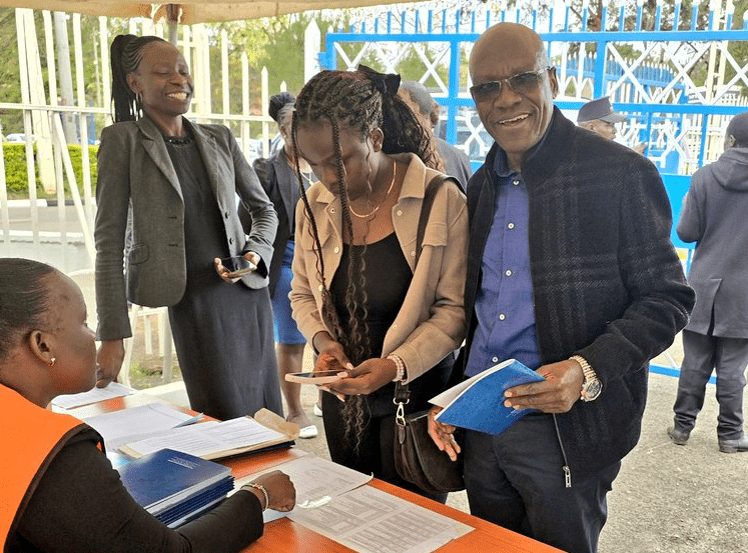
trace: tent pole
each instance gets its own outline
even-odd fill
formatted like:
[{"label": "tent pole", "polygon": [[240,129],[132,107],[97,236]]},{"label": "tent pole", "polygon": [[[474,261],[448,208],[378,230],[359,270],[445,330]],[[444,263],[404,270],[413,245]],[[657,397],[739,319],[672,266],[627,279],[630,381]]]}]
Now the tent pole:
[{"label": "tent pole", "polygon": [[180,5],[176,4],[168,4],[166,7],[167,20],[168,26],[168,41],[175,46],[177,46],[178,38],[178,24]]}]

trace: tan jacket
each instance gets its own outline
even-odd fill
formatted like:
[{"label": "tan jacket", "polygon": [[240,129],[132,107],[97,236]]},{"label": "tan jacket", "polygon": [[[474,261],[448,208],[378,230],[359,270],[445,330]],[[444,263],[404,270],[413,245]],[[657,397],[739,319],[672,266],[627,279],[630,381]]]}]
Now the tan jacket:
[{"label": "tan jacket", "polygon": [[[390,156],[408,164],[398,203],[392,209],[394,228],[404,255],[413,271],[413,278],[399,313],[385,336],[382,357],[395,353],[404,361],[410,382],[435,365],[462,343],[466,331],[463,304],[467,246],[468,222],[465,197],[453,182],[447,181],[435,198],[423,241],[423,246],[418,266],[414,267],[417,228],[425,187],[438,172],[427,168],[418,157],[411,153]],[[293,265],[292,291],[289,295],[295,319],[300,330],[311,344],[314,334],[325,330],[333,334],[331,328],[321,320],[321,286],[309,223],[303,203],[299,201],[296,218],[296,247]],[[326,283],[328,288],[340,262],[343,249],[340,201],[320,183],[316,183],[306,193],[316,222],[322,249]]]}]

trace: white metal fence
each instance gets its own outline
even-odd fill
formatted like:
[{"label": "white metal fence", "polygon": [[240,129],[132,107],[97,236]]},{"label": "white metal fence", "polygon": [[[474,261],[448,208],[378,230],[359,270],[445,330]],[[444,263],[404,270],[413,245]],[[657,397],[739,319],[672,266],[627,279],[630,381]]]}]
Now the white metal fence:
[{"label": "white metal fence", "polygon": [[[71,62],[74,78],[74,105],[60,105],[58,81],[60,74],[55,49],[55,28],[51,12],[42,11],[43,29],[39,37],[33,10],[16,9],[16,18],[22,98],[21,103],[0,103],[2,111],[22,113],[28,177],[28,201],[9,201],[5,172],[4,160],[0,158],[0,256],[22,255],[56,263],[62,270],[75,271],[93,267],[94,251],[92,237],[95,203],[92,196],[92,180],[88,144],[96,142],[102,128],[112,123],[109,46],[115,32],[111,29],[117,21],[122,28],[122,21],[99,17],[95,34],[83,36],[80,14],[70,14],[71,40]],[[267,115],[268,98],[276,92],[269,90],[267,69],[263,68],[260,75],[261,86],[260,111],[251,112],[249,79],[250,70],[246,54],[240,55],[241,82],[230,82],[229,53],[231,46],[225,32],[215,36],[212,28],[201,24],[179,27],[178,46],[190,67],[195,83],[194,97],[188,117],[202,123],[208,122],[225,124],[231,128],[248,159],[268,154],[268,146],[276,131],[273,120]],[[67,150],[62,120],[71,116],[76,122],[76,142],[82,146],[82,182],[76,182]],[[163,36],[169,31],[151,19],[129,19],[125,32]],[[94,50],[95,82],[85,82],[84,77],[84,50]],[[40,207],[57,203],[56,221],[52,229],[40,213]],[[240,112],[231,111],[231,90],[241,90]],[[40,201],[35,186],[37,173],[47,198]],[[64,185],[67,181],[73,206],[65,205]],[[214,98],[210,83],[221,82],[219,96]],[[251,135],[250,123],[260,124],[261,132]],[[219,64],[210,63],[217,49]]]},{"label": "white metal fence", "polygon": [[[71,275],[82,287],[89,310],[89,325],[96,326],[93,271],[94,263],[93,224],[95,212],[88,143],[97,144],[101,130],[112,122],[109,47],[114,34],[113,21],[100,17],[94,34],[84,37],[81,15],[70,15],[71,39],[71,65],[74,69],[74,105],[61,105],[58,96],[60,72],[54,46],[56,28],[51,12],[42,11],[42,31],[39,37],[32,10],[16,9],[16,22],[22,99],[20,103],[0,103],[1,111],[22,113],[28,186],[28,199],[10,201],[6,182],[4,156],[0,156],[0,256],[27,257],[52,264]],[[248,59],[244,52],[240,58],[240,83],[230,82],[229,59],[230,44],[225,32],[215,36],[211,28],[202,25],[180,26],[177,45],[190,67],[196,87],[188,117],[202,123],[223,123],[231,128],[247,158],[251,160],[259,155],[267,156],[270,140],[276,132],[275,124],[267,114],[268,98],[276,92],[269,90],[267,69],[260,71],[261,94],[259,111],[251,112]],[[130,317],[134,332],[140,327],[145,339],[146,350],[150,349],[150,324],[155,321],[159,326],[159,354],[164,357],[163,380],[167,383],[171,377],[171,336],[164,310],[141,310],[134,306]],[[82,146],[82,182],[76,182],[63,123],[66,118],[73,121],[77,143]],[[137,35],[152,34],[163,37],[169,31],[148,19],[131,19],[123,30]],[[94,52],[95,82],[84,82],[84,50]],[[126,340],[126,358],[121,376],[127,385],[134,340]],[[231,110],[231,90],[241,90],[240,113]],[[316,48],[309,48],[312,61],[306,63],[306,72],[316,72]],[[40,199],[36,190],[37,174],[45,192],[45,199]],[[213,98],[211,82],[220,82],[220,95]],[[307,32],[319,42],[319,32],[313,24]],[[260,124],[261,132],[251,136],[250,123]],[[73,198],[65,201],[65,182]],[[211,63],[217,49],[219,64]]]}]

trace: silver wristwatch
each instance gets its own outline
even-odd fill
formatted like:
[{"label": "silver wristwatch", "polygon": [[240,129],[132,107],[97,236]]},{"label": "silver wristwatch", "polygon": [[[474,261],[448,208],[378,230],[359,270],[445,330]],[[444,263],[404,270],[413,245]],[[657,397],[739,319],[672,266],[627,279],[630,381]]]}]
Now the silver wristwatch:
[{"label": "silver wristwatch", "polygon": [[603,387],[602,383],[597,376],[595,372],[586,360],[582,356],[576,355],[569,358],[571,360],[577,361],[581,366],[584,376],[584,381],[581,390],[581,399],[586,402],[594,401],[598,398],[602,391]]}]

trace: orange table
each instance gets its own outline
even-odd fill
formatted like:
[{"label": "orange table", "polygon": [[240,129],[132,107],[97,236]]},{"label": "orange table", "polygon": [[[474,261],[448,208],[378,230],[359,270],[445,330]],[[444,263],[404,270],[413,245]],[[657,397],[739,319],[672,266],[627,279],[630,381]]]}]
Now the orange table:
[{"label": "orange table", "polygon": [[[367,484],[384,491],[473,527],[473,531],[462,537],[447,544],[437,551],[441,553],[455,552],[526,553],[564,553],[557,549],[442,504],[438,503],[382,481],[375,479]],[[282,552],[297,553],[350,553],[352,550],[285,518],[266,523],[264,536],[246,549],[246,553]],[[302,456],[303,452],[293,448],[240,456],[223,460],[223,464],[230,466],[235,477],[239,478]],[[140,393],[65,411],[70,414],[82,418],[153,402],[155,398]],[[185,410],[173,405],[176,409]]]}]

